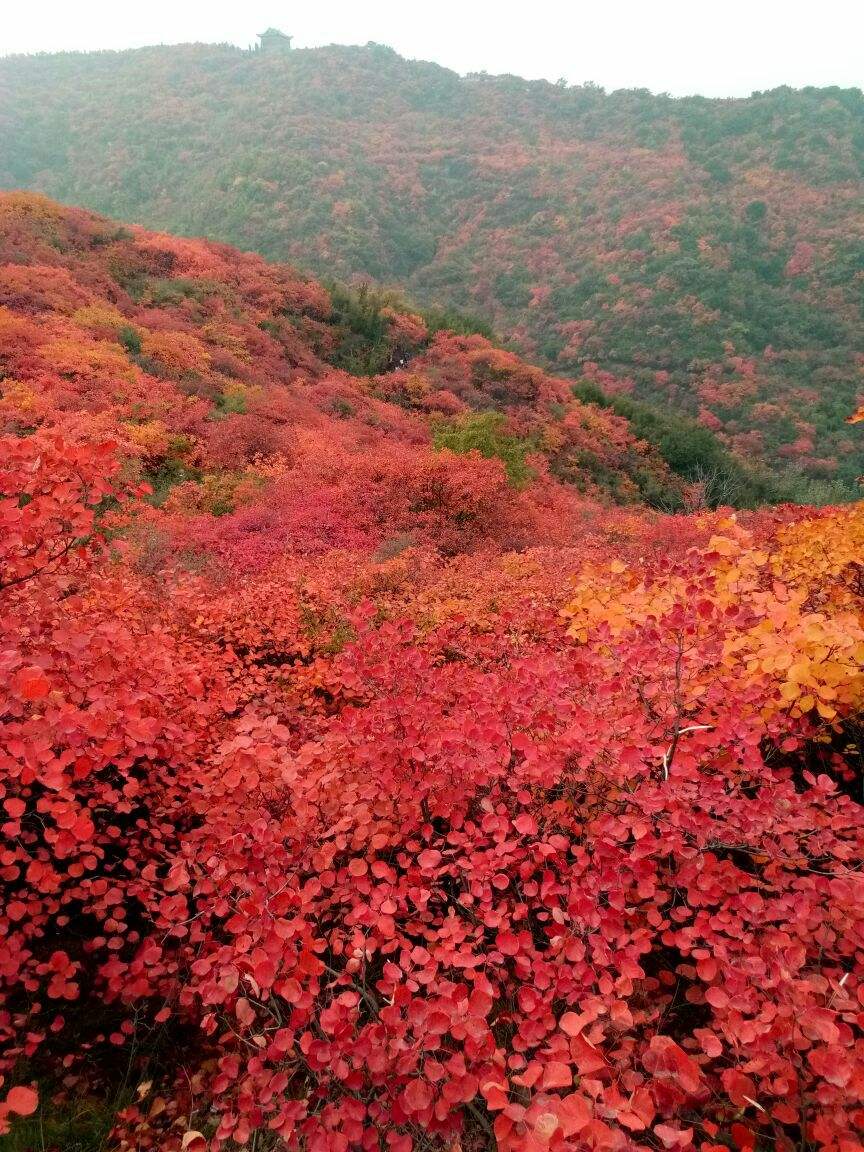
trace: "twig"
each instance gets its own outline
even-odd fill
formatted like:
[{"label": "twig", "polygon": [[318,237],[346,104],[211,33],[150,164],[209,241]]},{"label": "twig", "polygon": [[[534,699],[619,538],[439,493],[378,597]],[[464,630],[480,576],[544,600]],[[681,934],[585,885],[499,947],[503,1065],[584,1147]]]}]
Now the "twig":
[{"label": "twig", "polygon": [[714,726],[709,724],[703,724],[699,725],[691,725],[676,731],[671,744],[663,756],[663,769],[664,779],[668,781],[669,775],[669,771],[677,746],[679,738],[682,735],[690,732],[702,730],[713,730]]}]

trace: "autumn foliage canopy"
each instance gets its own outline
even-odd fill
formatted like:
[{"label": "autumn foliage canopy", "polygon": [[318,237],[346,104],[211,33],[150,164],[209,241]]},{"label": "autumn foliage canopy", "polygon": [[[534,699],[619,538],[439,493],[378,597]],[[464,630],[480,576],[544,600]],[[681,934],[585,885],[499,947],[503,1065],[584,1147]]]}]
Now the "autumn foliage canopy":
[{"label": "autumn foliage canopy", "polygon": [[[864,359],[864,95],[859,87],[780,87],[735,100],[663,94],[482,73],[463,76],[429,61],[404,59],[383,44],[249,52],[232,45],[196,43],[99,54],[70,52],[0,57],[0,187],[27,187],[153,227],[220,239],[342,279],[361,277],[400,287],[416,299],[481,315],[531,360],[603,387],[616,407],[645,403],[689,420],[689,441],[714,436],[742,458],[768,469],[796,503],[833,503],[855,497],[864,462],[861,437],[843,422],[861,402]],[[538,31],[560,36],[560,25],[536,20]]]},{"label": "autumn foliage canopy", "polygon": [[326,290],[290,270],[213,245],[122,228],[35,197],[0,197],[0,892],[0,1128],[82,1096],[109,1098],[124,1084],[110,1147],[171,1152],[286,1147],[321,1152],[656,1150],[859,1149],[864,1131],[864,849],[861,709],[864,698],[864,516],[861,507],[706,510],[690,490],[691,513],[666,516],[640,502],[640,483],[678,483],[620,416],[572,398],[566,385],[475,336],[436,333],[398,310],[384,317],[392,362],[368,377],[337,366],[345,338]]}]

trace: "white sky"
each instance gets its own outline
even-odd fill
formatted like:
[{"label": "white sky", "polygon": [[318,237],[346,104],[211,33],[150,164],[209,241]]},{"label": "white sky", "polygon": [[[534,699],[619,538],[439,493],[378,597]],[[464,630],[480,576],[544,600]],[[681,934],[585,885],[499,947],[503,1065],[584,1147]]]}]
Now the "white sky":
[{"label": "white sky", "polygon": [[231,41],[246,48],[260,30],[272,25],[294,35],[296,47],[373,41],[388,44],[406,57],[433,60],[462,73],[470,71],[510,72],[530,78],[567,79],[573,84],[591,80],[607,88],[642,87],[679,95],[735,96],[782,84],[864,86],[864,0],[543,0],[479,0],[307,0],[303,3],[275,0],[0,0],[0,53],[136,47],[156,43]]}]

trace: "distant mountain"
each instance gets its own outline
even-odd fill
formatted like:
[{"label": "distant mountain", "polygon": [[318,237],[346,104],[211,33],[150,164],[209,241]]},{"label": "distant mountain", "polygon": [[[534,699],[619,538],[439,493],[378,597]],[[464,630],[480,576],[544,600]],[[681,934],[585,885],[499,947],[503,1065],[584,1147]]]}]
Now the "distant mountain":
[{"label": "distant mountain", "polygon": [[740,458],[768,463],[809,499],[854,495],[864,456],[844,418],[860,404],[864,387],[864,99],[858,89],[778,89],[743,100],[673,99],[639,90],[614,92],[482,75],[463,78],[434,64],[405,61],[387,47],[249,52],[226,46],[187,45],[120,52],[0,59],[0,186],[28,188],[153,227],[212,237],[342,279],[364,278],[399,287],[417,301],[483,315],[523,353],[620,405],[640,401],[688,415],[719,435]]}]

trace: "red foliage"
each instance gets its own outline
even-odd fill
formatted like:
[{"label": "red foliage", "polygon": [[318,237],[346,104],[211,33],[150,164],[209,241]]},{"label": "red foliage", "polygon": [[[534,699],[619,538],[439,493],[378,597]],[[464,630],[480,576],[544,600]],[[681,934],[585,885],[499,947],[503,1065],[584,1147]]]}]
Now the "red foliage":
[{"label": "red foliage", "polygon": [[[112,373],[122,343],[85,335],[51,354],[66,366],[52,375],[40,357],[68,319],[49,309],[36,325],[8,312],[3,347],[25,376],[42,427],[21,436],[22,406],[0,446],[0,805],[0,1070],[12,1085],[0,1107],[0,1127],[35,1110],[34,1079],[47,1097],[111,1090],[117,1048],[141,1085],[114,1132],[118,1149],[217,1150],[267,1138],[314,1150],[498,1147],[509,1152],[800,1147],[852,1152],[864,1132],[864,901],[859,742],[864,685],[864,516],[860,508],[665,517],[582,498],[543,471],[600,436],[587,410],[570,409],[524,490],[509,487],[501,460],[433,452],[421,416],[392,406],[347,374],[294,375],[274,353],[240,382],[199,372],[154,378],[130,358],[122,382]],[[440,336],[421,368],[447,390],[515,382],[514,426],[537,428],[556,383],[481,343]],[[256,300],[290,290],[288,276],[196,244],[138,235],[147,259],[254,282]],[[151,465],[184,467],[163,503],[141,503],[126,481]],[[243,361],[233,318],[221,324],[204,308],[188,325]],[[607,460],[639,449],[617,421]],[[109,297],[77,322],[105,331]],[[129,406],[132,394],[152,405],[139,420]],[[180,304],[161,333],[182,331]],[[106,426],[121,431],[117,447],[100,441]]]}]

